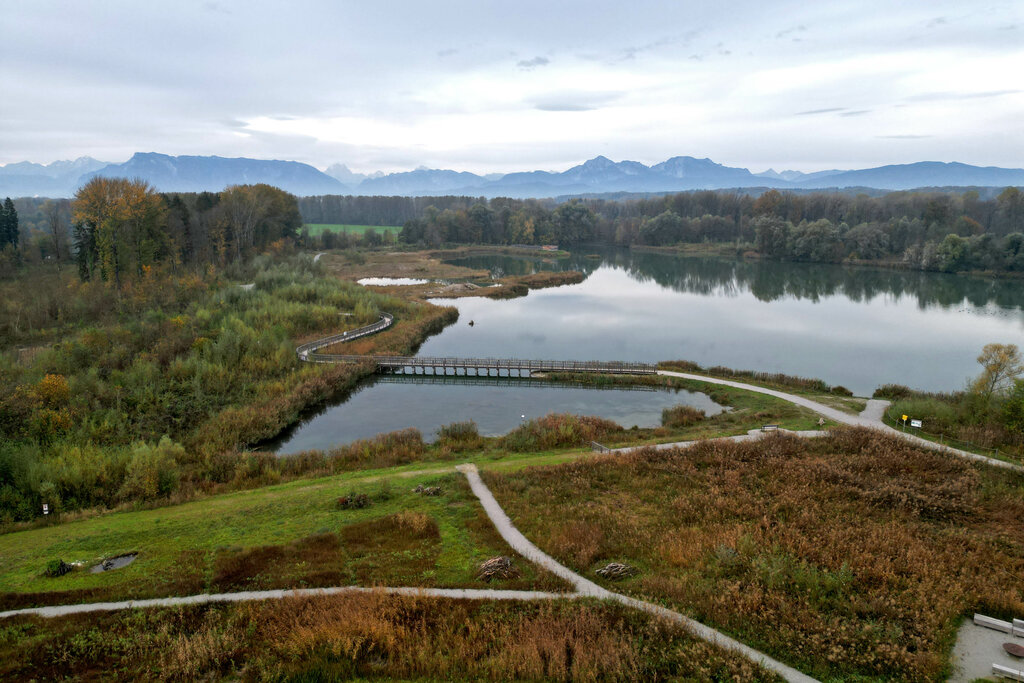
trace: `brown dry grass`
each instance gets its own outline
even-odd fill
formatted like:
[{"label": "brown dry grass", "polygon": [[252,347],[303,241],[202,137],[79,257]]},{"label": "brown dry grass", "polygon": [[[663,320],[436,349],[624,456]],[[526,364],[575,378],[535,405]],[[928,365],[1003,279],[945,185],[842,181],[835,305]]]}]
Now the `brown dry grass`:
[{"label": "brown dry grass", "polygon": [[556,557],[587,575],[609,559],[640,567],[640,575],[619,584],[629,592],[669,603],[819,677],[863,676],[877,679],[937,680],[947,673],[947,658],[959,617],[977,611],[1005,618],[1024,615],[1024,481],[1019,475],[975,466],[864,430],[842,429],[825,439],[810,441],[781,436],[753,444],[705,443],[685,451],[648,451],[484,477],[521,530]]},{"label": "brown dry grass", "polygon": [[742,681],[778,680],[741,658],[691,638],[680,628],[617,605],[593,603],[492,603],[388,596],[371,594],[89,615],[50,620],[22,618],[0,627],[0,677],[7,679],[35,678],[205,680],[237,677],[246,680],[345,680],[353,678],[472,680],[659,681],[665,680]]}]

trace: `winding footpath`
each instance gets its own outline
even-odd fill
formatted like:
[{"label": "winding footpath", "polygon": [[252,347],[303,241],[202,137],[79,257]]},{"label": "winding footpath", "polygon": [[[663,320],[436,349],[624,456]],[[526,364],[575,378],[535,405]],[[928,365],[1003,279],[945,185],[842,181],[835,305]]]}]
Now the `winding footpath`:
[{"label": "winding footpath", "polygon": [[472,490],[501,536],[512,548],[522,556],[572,584],[580,595],[618,602],[679,624],[694,636],[717,646],[733,651],[778,674],[791,683],[812,683],[816,680],[716,630],[677,612],[655,604],[610,591],[587,579],[561,564],[534,545],[516,528],[482,480],[475,465],[466,463],[455,468],[464,473]]},{"label": "winding footpath", "polygon": [[885,424],[882,419],[889,402],[883,400],[869,399],[865,408],[859,415],[853,415],[801,396],[745,383],[687,373],[659,370],[658,375],[680,378],[735,388],[772,396],[809,409],[827,418],[842,424],[871,428],[910,442],[916,445],[968,460],[1023,473],[1024,466],[935,443],[893,428]]}]

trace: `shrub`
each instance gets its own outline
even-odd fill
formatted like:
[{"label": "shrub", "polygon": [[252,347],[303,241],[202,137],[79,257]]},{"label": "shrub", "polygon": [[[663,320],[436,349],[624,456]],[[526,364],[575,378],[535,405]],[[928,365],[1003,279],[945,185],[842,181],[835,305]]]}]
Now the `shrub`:
[{"label": "shrub", "polygon": [[339,509],[360,509],[368,507],[373,503],[367,494],[357,494],[351,491],[347,496],[343,496],[338,499],[336,504]]},{"label": "shrub", "polygon": [[689,426],[705,419],[706,416],[703,410],[687,405],[677,405],[672,407],[663,409],[661,418],[661,422],[663,426],[671,428],[676,428]]},{"label": "shrub", "polygon": [[465,421],[442,426],[437,431],[438,445],[448,452],[460,452],[480,448],[483,444],[483,440],[478,431],[476,423],[472,421]]},{"label": "shrub", "polygon": [[63,576],[72,571],[74,567],[60,559],[53,559],[48,562],[44,571],[45,576],[53,578]]},{"label": "shrub", "polygon": [[170,494],[177,488],[180,477],[177,461],[183,458],[185,452],[183,447],[164,435],[156,446],[151,446],[145,443],[139,443],[133,446],[126,476],[117,496],[124,500],[149,500]]},{"label": "shrub", "polygon": [[559,447],[584,445],[614,433],[623,431],[622,427],[611,421],[596,417],[561,414],[550,414],[544,417],[529,421],[504,436],[501,440],[502,447],[510,451],[519,452],[536,451]]},{"label": "shrub", "polygon": [[837,385],[830,388],[830,393],[843,396],[850,397],[854,395],[852,391],[845,387],[841,385]]},{"label": "shrub", "polygon": [[894,400],[910,398],[918,393],[904,385],[896,384],[886,384],[877,388],[873,394],[873,398]]}]

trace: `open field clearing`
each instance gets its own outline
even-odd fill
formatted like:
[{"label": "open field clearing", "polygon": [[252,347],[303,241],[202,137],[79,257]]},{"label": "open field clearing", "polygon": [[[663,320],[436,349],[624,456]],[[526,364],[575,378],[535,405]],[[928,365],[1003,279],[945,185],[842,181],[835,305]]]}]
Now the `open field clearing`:
[{"label": "open field clearing", "polygon": [[311,236],[319,236],[325,232],[345,233],[350,234],[362,235],[369,230],[373,230],[383,235],[384,231],[390,231],[395,235],[401,230],[401,226],[383,226],[363,225],[341,224],[318,224],[308,223],[303,226],[303,230],[308,229]]},{"label": "open field clearing", "polygon": [[[684,451],[645,452],[588,459],[554,466],[501,473],[484,470],[483,477],[520,531],[559,561],[610,589],[661,602],[821,679],[938,680],[948,673],[948,658],[960,617],[976,611],[1006,618],[1024,612],[1024,525],[1024,481],[1019,475],[972,465],[863,430],[844,429],[825,439],[801,440],[783,436],[751,444],[703,443]],[[612,582],[594,573],[609,562],[622,562],[638,569],[637,575]]]}]

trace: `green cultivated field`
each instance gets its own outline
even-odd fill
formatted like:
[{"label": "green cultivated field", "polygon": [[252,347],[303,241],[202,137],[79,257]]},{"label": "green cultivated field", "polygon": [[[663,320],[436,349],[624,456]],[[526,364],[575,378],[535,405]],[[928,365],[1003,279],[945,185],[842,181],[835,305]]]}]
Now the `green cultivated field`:
[{"label": "green cultivated field", "polygon": [[337,224],[305,224],[303,229],[308,229],[311,236],[318,236],[327,231],[339,233],[345,233],[362,235],[369,230],[375,230],[381,235],[387,230],[396,233],[401,230],[401,226],[383,226],[361,225]]}]

